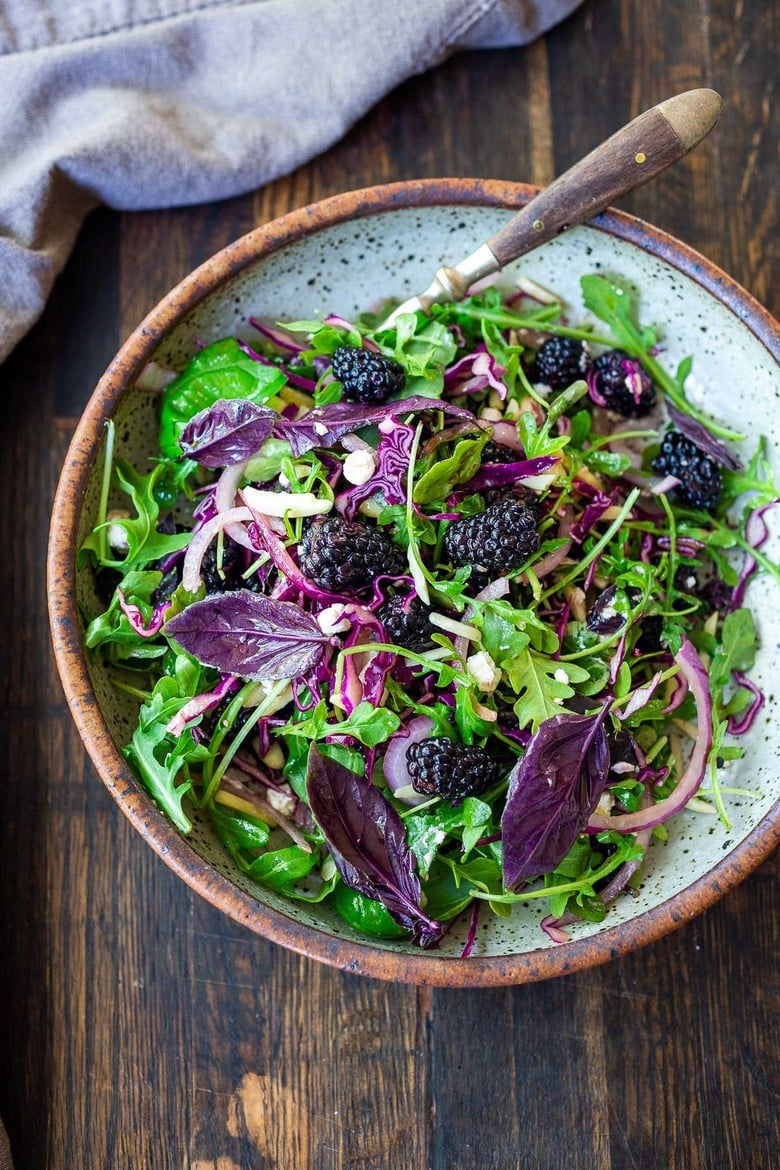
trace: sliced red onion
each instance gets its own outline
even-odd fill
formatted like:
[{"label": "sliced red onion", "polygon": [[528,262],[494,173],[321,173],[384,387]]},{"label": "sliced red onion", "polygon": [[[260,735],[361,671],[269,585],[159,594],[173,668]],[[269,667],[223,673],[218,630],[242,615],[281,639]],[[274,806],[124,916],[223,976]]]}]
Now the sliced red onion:
[{"label": "sliced red onion", "polygon": [[663,710],[662,714],[666,715],[670,714],[681,706],[689,690],[687,679],[681,675],[677,675],[675,678],[676,687],[667,705]]},{"label": "sliced red onion", "polygon": [[[329,604],[337,602],[347,605],[353,604],[350,599],[342,595],[334,594],[320,588],[308,580],[293,559],[279,537],[270,526],[268,518],[250,508],[241,510],[249,512],[260,543],[269,554],[276,567],[292,586],[300,592],[316,600]],[[274,598],[279,599],[287,599],[289,595],[286,585],[281,584],[274,591]]]},{"label": "sliced red onion", "polygon": [[588,386],[588,390],[589,396],[594,403],[600,407],[607,408],[607,403],[598,389],[597,384],[597,373],[592,365],[586,373],[586,382]]},{"label": "sliced red onion", "polygon": [[637,688],[633,693],[629,701],[623,709],[616,712],[617,716],[620,720],[625,720],[642,708],[649,702],[658,686],[662,677],[663,671],[658,671],[646,686]]},{"label": "sliced red onion", "polygon": [[354,333],[358,332],[355,326],[346,319],[336,314],[330,314],[322,321],[326,325],[343,329],[350,333]]},{"label": "sliced red onion", "polygon": [[608,495],[598,491],[585,507],[578,521],[571,528],[571,538],[579,544],[601,518],[608,508],[614,506],[616,496],[614,492]]},{"label": "sliced red onion", "polygon": [[[705,546],[705,543],[689,536],[678,536],[676,544],[677,551],[683,556],[695,558],[698,554]],[[659,536],[656,542],[660,551],[668,551],[671,547],[671,538],[664,536]]]},{"label": "sliced red onion", "polygon": [[[224,513],[235,506],[235,498],[246,467],[246,462],[226,467],[221,474],[217,482],[214,495],[214,502],[218,514]],[[254,553],[257,551],[244,526],[240,524],[232,523],[225,526],[224,531],[232,540]]]},{"label": "sliced red onion", "polygon": [[444,376],[446,392],[459,395],[490,389],[494,389],[502,400],[506,398],[508,386],[501,380],[506,371],[486,349],[481,349],[466,355],[447,369]]},{"label": "sliced red onion", "polygon": [[605,905],[610,905],[626,887],[633,876],[644,862],[652,833],[652,829],[648,828],[636,833],[636,845],[640,846],[643,852],[641,857],[626,862],[616,871],[608,885],[601,890],[599,895]]},{"label": "sliced red onion", "polygon": [[225,696],[235,690],[240,680],[234,675],[225,675],[211,691],[198,695],[185,704],[166,726],[166,732],[172,735],[179,736],[188,724],[204,713],[217,707]]},{"label": "sliced red onion", "polygon": [[[497,600],[507,595],[510,588],[508,579],[504,577],[498,577],[476,594],[474,600],[484,602]],[[468,653],[469,645],[468,638],[460,636],[454,639],[453,644],[455,652],[460,658],[465,659]],[[475,612],[473,605],[468,605],[462,616],[463,623],[467,623]]]},{"label": "sliced red onion", "polygon": [[127,618],[134,632],[142,638],[151,638],[158,634],[164,623],[165,612],[169,605],[168,601],[163,602],[154,607],[148,627],[140,609],[137,605],[126,602],[122,589],[118,587],[116,591],[119,601],[120,607]]},{"label": "sliced red onion", "polygon": [[[780,500],[774,500],[752,511],[746,523],[745,530],[745,538],[753,548],[760,549],[769,537],[769,531],[763,515],[780,502]],[[730,606],[731,610],[737,609],[742,605],[747,584],[757,569],[757,561],[746,551],[738,581],[733,591]]]},{"label": "sliced red onion", "polygon": [[547,915],[540,923],[540,927],[554,943],[561,944],[566,943],[570,941],[570,937],[562,927],[564,925],[568,925],[577,920],[573,914],[566,912],[561,918],[556,919],[551,915]]},{"label": "sliced red onion", "polygon": [[592,833],[613,830],[623,833],[651,829],[683,809],[699,788],[706,772],[707,762],[712,742],[712,703],[707,673],[695,649],[686,638],[674,658],[687,682],[696,702],[697,714],[697,738],[687,767],[673,792],[660,802],[638,812],[611,816],[593,814],[588,823],[588,831]]},{"label": "sliced red onion", "polygon": [[567,543],[548,554],[533,566],[533,571],[537,578],[541,579],[557,569],[569,554],[573,541],[569,539],[574,517],[574,510],[572,506],[567,504],[561,509],[557,537],[566,538]]},{"label": "sliced red onion", "polygon": [[183,565],[182,584],[187,592],[196,592],[200,584],[200,570],[203,558],[208,547],[217,534],[231,524],[252,520],[254,515],[248,507],[235,507],[218,514],[204,524],[193,536],[187,548]]},{"label": "sliced red onion", "polygon": [[255,317],[249,317],[249,324],[269,340],[276,347],[293,355],[300,353],[305,347],[299,343],[289,334],[277,328],[270,326]]},{"label": "sliced red onion", "polygon": [[385,778],[388,786],[394,794],[404,790],[404,795],[398,798],[410,806],[417,806],[430,798],[424,794],[406,793],[405,789],[410,789],[412,781],[407,768],[406,755],[409,745],[428,739],[434,728],[433,720],[426,716],[416,716],[403,725],[389,741],[384,755],[383,768]]},{"label": "sliced red onion", "polygon": [[[377,707],[381,705],[383,699],[387,674],[395,659],[395,655],[388,652],[367,652],[360,654],[351,654],[343,656],[343,671],[339,689],[331,694],[331,700],[349,715],[362,702],[368,702]],[[384,639],[384,631],[380,621],[370,610],[362,606],[347,606],[358,619],[345,640],[344,646],[350,648],[368,642]]]},{"label": "sliced red onion", "polygon": [[756,684],[740,671],[734,670],[733,677],[738,684],[752,693],[753,699],[748,708],[739,715],[733,715],[729,716],[727,725],[729,733],[736,736],[745,734],[752,726],[765,701],[765,697]]},{"label": "sliced red onion", "polygon": [[651,484],[649,489],[652,494],[657,495],[666,494],[680,484],[680,479],[672,475],[668,475],[656,482]]},{"label": "sliced red onion", "polygon": [[519,452],[523,453],[523,448],[518,435],[516,425],[507,421],[497,422],[492,424],[492,433],[494,441],[500,445],[508,447]]},{"label": "sliced red onion", "polygon": [[316,388],[316,382],[297,374],[287,366],[280,366],[278,362],[270,360],[253,349],[248,343],[239,341],[239,347],[251,358],[261,364],[280,370],[285,376],[290,385],[309,393],[313,393]]},{"label": "sliced red onion", "polygon": [[624,633],[618,642],[614,653],[610,659],[609,680],[610,686],[614,687],[617,680],[618,674],[625,657],[626,647],[627,633]]},{"label": "sliced red onion", "polygon": [[[497,600],[505,596],[509,592],[510,586],[507,577],[498,577],[476,594],[475,600],[484,602]],[[464,619],[469,613],[468,608],[464,614]]]}]

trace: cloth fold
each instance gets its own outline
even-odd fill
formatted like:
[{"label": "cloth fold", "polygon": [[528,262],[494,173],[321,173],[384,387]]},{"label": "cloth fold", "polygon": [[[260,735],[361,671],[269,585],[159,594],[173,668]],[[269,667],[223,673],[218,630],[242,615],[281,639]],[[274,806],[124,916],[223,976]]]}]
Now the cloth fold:
[{"label": "cloth fold", "polygon": [[393,0],[392,4],[352,0],[91,0],[75,5],[69,0],[0,0],[0,362],[38,317],[87,212],[100,201],[119,209],[145,209],[210,201],[245,192],[281,176],[330,146],[379,99],[409,76],[424,71],[459,49],[525,44],[577,7],[581,0]]}]

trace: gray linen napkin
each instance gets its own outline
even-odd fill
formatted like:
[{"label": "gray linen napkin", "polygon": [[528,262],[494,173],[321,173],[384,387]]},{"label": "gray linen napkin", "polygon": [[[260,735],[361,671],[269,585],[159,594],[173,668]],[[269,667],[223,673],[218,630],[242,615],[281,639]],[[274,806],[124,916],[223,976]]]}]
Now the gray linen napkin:
[{"label": "gray linen napkin", "polygon": [[581,0],[319,0],[84,0],[0,0],[0,362],[38,317],[87,212],[100,201],[123,210],[207,202],[245,192],[286,173],[337,141],[374,103],[407,77],[425,70],[458,49],[525,44],[577,7]]}]

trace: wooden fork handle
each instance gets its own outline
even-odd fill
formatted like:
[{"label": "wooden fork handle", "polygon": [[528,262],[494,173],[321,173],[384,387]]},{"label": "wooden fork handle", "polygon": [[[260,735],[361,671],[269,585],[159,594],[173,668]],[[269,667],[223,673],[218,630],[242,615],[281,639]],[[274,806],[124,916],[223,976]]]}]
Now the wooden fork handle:
[{"label": "wooden fork handle", "polygon": [[722,100],[714,90],[696,89],[673,97],[646,111],[614,134],[553,182],[486,242],[500,267],[552,238],[569,227],[592,218],[618,199],[647,182],[698,144],[716,124],[722,108]]}]

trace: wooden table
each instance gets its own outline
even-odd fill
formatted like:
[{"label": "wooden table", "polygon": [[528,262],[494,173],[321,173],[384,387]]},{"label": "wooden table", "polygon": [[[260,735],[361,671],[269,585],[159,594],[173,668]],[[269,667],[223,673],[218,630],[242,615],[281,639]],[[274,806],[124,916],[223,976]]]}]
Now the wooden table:
[{"label": "wooden table", "polygon": [[529,49],[463,54],[389,96],[327,155],[259,192],[216,205],[141,214],[94,213],[42,319],[3,370],[2,639],[2,963],[0,967],[1,1110],[12,1138],[18,1170],[423,1170],[607,1170],[762,1170],[777,1165],[777,1017],[770,1014],[778,942],[772,905],[777,867],[770,862],[708,913],[667,939],[605,967],[544,984],[492,991],[455,992],[386,985],[326,969],[256,938],[193,895],[129,828],[92,772],[64,703],[49,649],[43,592],[48,510],[73,423],[116,346],[163,293],[204,257],[260,222],[336,191],[403,177],[464,174],[546,182],[618,125],[671,92],[711,84],[727,97],[721,128],[691,158],[626,204],[630,209],[684,238],[770,304],[775,195],[769,103],[773,73],[771,5],[758,0],[591,0],[569,21]]}]

